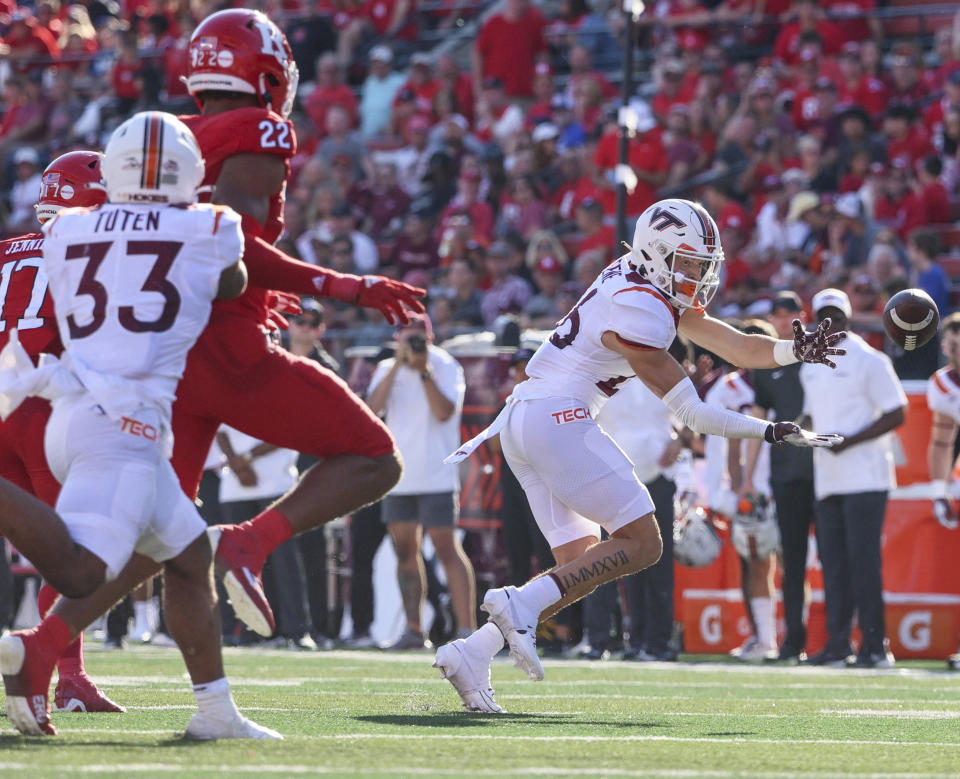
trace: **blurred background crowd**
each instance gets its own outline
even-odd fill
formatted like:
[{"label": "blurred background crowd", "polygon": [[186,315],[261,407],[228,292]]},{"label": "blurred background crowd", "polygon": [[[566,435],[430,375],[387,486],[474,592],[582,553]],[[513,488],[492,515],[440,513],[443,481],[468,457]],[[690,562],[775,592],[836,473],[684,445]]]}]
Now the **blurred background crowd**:
[{"label": "blurred background crowd", "polygon": [[[523,329],[548,329],[568,311],[604,266],[621,253],[615,221],[616,186],[626,181],[627,238],[632,237],[634,217],[662,196],[700,199],[717,219],[726,256],[722,286],[710,312],[730,318],[765,317],[778,291],[793,290],[807,309],[816,290],[836,286],[850,294],[850,325],[891,356],[900,378],[926,379],[941,361],[937,342],[907,355],[882,338],[879,315],[888,296],[911,285],[924,288],[946,316],[960,301],[960,17],[955,4],[887,0],[655,0],[628,26],[624,9],[606,0],[272,0],[244,6],[261,8],[285,30],[299,67],[300,82],[293,114],[299,145],[287,191],[285,231],[278,245],[294,257],[347,272],[385,274],[425,287],[436,344],[461,334],[494,332],[495,343],[517,346]],[[34,208],[44,164],[70,148],[101,148],[112,130],[134,111],[157,108],[183,114],[197,111],[184,86],[188,38],[200,19],[231,4],[200,0],[93,0],[81,3],[0,1],[0,236],[35,231]],[[376,314],[326,300],[296,323],[294,335],[363,391],[372,367],[350,360],[351,347],[377,348],[393,334]],[[621,90],[626,49],[632,48],[635,70],[626,111]],[[621,123],[630,127],[627,173],[617,167]],[[467,370],[467,405],[471,403],[472,373]]]}]

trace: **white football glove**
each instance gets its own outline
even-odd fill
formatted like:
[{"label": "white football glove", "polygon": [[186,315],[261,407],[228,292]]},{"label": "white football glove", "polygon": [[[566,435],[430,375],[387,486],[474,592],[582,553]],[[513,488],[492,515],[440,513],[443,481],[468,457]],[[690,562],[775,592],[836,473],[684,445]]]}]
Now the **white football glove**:
[{"label": "white football glove", "polygon": [[933,499],[933,511],[935,519],[945,528],[949,530],[955,530],[960,526],[953,502],[950,497],[949,488],[946,480],[933,480],[932,485],[936,495]]},{"label": "white football glove", "polygon": [[797,424],[790,422],[775,422],[768,427],[765,438],[768,442],[777,444],[784,443],[799,447],[816,447],[831,448],[841,444],[844,440],[843,436],[835,434],[819,434],[802,429]]}]

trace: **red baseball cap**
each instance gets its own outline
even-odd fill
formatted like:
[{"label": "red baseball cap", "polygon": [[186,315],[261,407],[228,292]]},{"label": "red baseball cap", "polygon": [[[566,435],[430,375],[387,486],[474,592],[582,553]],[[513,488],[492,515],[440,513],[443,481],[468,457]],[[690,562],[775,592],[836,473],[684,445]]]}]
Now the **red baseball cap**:
[{"label": "red baseball cap", "polygon": [[545,256],[538,261],[535,267],[536,271],[547,273],[563,273],[563,267],[558,260],[551,256]]}]

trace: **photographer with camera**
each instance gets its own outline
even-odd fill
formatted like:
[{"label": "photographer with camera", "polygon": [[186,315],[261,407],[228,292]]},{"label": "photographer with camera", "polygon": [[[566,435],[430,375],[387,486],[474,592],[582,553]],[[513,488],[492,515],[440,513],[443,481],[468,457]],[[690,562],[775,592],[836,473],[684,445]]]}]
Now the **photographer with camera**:
[{"label": "photographer with camera", "polygon": [[458,466],[442,464],[445,456],[460,444],[460,422],[465,390],[464,372],[457,361],[448,353],[433,344],[432,324],[426,315],[418,315],[397,331],[395,356],[379,363],[371,380],[367,401],[373,412],[383,417],[396,440],[404,461],[403,477],[382,502],[382,517],[392,538],[398,559],[397,572],[406,619],[406,631],[387,649],[429,649],[420,620],[426,586],[421,544],[425,527],[445,572],[459,634],[469,635],[476,627],[474,571],[454,531],[458,512]]}]

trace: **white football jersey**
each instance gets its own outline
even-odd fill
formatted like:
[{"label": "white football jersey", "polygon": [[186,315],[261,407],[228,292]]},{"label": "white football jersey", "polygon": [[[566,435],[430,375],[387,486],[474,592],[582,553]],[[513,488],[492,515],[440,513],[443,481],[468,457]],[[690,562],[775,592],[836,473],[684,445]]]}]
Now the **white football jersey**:
[{"label": "white football jersey", "polygon": [[927,382],[927,403],[931,411],[947,416],[960,424],[960,375],[948,366],[937,371]]},{"label": "white football jersey", "polygon": [[617,385],[636,375],[626,359],[603,345],[601,338],[606,331],[612,331],[624,342],[638,349],[667,349],[675,338],[681,313],[628,262],[628,254],[610,264],[594,281],[571,311],[560,321],[550,338],[541,345],[525,369],[530,378],[514,389],[514,396],[519,399],[554,397],[573,397],[585,402],[594,417],[608,398],[617,391]]},{"label": "white football jersey", "polygon": [[168,420],[178,381],[183,375],[187,354],[207,324],[222,272],[243,256],[243,241],[239,215],[231,209],[204,203],[187,207],[107,204],[97,210],[71,209],[62,212],[42,228],[46,236],[43,253],[58,325],[70,368],[108,414],[116,419],[147,404],[155,405]]}]

